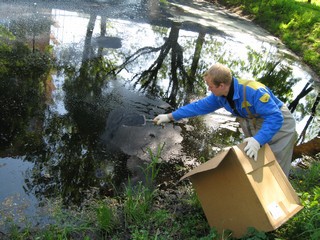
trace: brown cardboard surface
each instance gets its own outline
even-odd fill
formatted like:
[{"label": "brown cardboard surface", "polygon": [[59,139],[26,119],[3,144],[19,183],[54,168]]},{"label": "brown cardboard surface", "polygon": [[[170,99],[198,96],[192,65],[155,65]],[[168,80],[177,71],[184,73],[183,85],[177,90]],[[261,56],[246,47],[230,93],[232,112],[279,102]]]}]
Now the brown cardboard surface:
[{"label": "brown cardboard surface", "polygon": [[215,227],[220,233],[227,229],[232,230],[235,237],[240,237],[246,233],[248,227],[254,227],[261,231],[270,231],[279,227],[302,208],[297,195],[276,160],[269,146],[267,145],[260,149],[257,162],[247,157],[243,150],[245,144],[241,144],[219,154],[212,159],[194,169],[181,178],[181,180],[189,177],[197,193],[208,222],[211,227]]}]

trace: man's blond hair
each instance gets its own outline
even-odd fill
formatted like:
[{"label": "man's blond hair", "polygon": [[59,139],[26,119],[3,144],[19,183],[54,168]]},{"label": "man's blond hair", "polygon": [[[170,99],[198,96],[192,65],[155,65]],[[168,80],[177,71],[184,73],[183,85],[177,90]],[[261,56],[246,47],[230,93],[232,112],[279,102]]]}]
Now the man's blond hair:
[{"label": "man's blond hair", "polygon": [[205,72],[204,77],[209,77],[214,85],[218,86],[222,83],[229,85],[231,83],[232,79],[232,75],[230,69],[224,65],[219,63],[215,63],[217,64],[214,64]]}]

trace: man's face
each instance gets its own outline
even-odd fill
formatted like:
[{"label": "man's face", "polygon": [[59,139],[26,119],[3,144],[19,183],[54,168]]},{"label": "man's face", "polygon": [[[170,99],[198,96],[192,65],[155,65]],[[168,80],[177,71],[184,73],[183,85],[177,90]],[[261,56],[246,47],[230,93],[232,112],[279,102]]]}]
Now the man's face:
[{"label": "man's face", "polygon": [[225,97],[227,93],[226,86],[224,83],[222,83],[218,86],[217,86],[214,84],[209,76],[205,76],[204,79],[206,83],[207,87],[208,85],[208,90],[212,92],[215,96],[221,96],[225,95]]}]

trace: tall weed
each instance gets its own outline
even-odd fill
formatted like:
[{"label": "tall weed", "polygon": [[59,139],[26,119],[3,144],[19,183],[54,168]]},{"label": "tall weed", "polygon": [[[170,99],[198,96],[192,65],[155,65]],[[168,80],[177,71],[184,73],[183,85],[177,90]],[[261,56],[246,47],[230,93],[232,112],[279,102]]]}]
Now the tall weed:
[{"label": "tall weed", "polygon": [[146,177],[146,186],[152,188],[158,174],[160,170],[160,164],[159,166],[160,161],[161,153],[165,145],[165,143],[163,144],[158,146],[156,153],[153,153],[151,149],[149,148],[147,149],[151,159],[151,161],[143,171]]},{"label": "tall weed", "polygon": [[156,189],[153,188],[154,182],[159,172],[159,161],[164,144],[157,148],[156,154],[153,153],[151,149],[148,149],[149,154],[151,159],[151,161],[146,167],[142,169],[145,175],[146,181],[146,187],[140,181],[137,186],[132,186],[129,178],[128,183],[125,189],[124,212],[126,224],[134,223],[140,225],[138,224],[142,224],[147,220],[151,210],[154,197]]},{"label": "tall weed", "polygon": [[123,206],[124,213],[125,219],[125,223],[127,226],[134,223],[138,225],[143,224],[147,221],[149,211],[151,210],[153,197],[154,192],[142,185],[142,182],[139,182],[137,186],[131,186],[131,184],[128,184],[125,189],[125,198]]}]

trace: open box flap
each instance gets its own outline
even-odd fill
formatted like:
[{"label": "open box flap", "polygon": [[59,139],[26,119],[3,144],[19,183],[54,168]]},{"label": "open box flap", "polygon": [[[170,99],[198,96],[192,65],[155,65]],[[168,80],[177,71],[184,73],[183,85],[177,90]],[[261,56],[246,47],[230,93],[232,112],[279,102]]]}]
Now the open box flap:
[{"label": "open box flap", "polygon": [[231,148],[227,150],[220,153],[216,156],[208,161],[200,165],[189,172],[183,176],[180,180],[180,181],[195,174],[213,169],[217,167],[229,152],[230,150],[231,152]]}]

